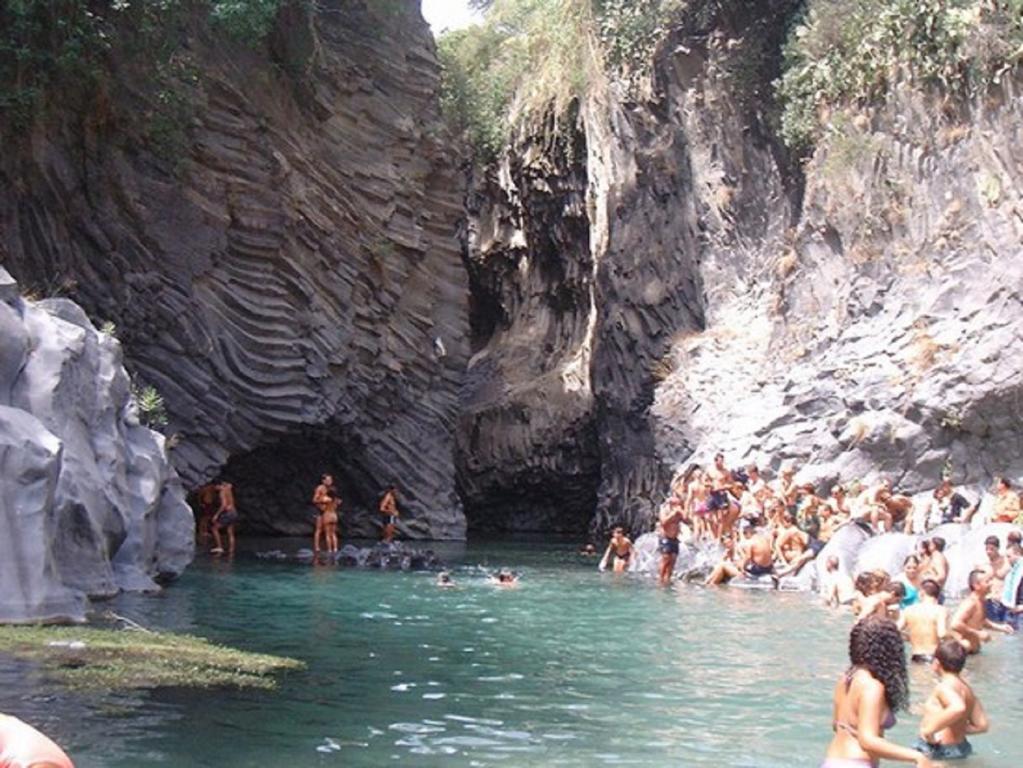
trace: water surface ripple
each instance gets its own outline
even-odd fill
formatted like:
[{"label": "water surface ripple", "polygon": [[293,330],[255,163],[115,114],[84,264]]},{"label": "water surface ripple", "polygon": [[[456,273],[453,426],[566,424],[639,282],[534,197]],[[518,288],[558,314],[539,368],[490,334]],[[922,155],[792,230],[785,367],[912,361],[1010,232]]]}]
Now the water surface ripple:
[{"label": "water surface ripple", "polygon": [[[80,696],[54,690],[28,666],[0,661],[0,708],[42,724],[69,748],[80,768],[126,768],[130,766],[381,766],[393,763],[417,766],[731,766],[771,768],[818,765],[830,734],[830,691],[844,664],[849,617],[820,608],[806,595],[685,587],[660,590],[646,579],[595,573],[594,565],[550,544],[471,545],[458,554],[457,589],[438,590],[433,575],[356,571],[240,557],[233,563],[197,562],[180,583],[157,598],[123,597],[114,607],[150,626],[194,632],[224,643],[305,659],[309,669],[284,677],[277,692],[170,691]],[[972,768],[1017,766],[1023,736],[1013,724],[1023,721],[1023,688],[1018,681],[1023,644],[1020,638],[1000,639],[970,663],[971,676],[994,721],[993,733],[977,738]],[[520,588],[502,591],[488,584],[478,565],[515,567],[523,574]],[[931,680],[924,669],[913,669],[913,698],[917,707]],[[906,743],[912,740],[916,718],[904,714],[892,737]]]}]

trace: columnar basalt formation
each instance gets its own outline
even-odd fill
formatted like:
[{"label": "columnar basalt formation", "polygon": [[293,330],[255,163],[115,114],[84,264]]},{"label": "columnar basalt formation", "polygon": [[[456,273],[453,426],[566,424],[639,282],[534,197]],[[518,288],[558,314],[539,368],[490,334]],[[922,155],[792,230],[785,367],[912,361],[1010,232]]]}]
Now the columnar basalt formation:
[{"label": "columnar basalt formation", "polygon": [[[161,86],[115,68],[105,92],[108,114],[37,123],[31,135],[0,161],[0,235],[9,268],[27,285],[64,287],[94,318],[115,323],[132,371],[166,398],[175,467],[191,487],[220,474],[233,479],[247,532],[309,532],[310,497],[322,471],[333,471],[339,482],[348,534],[377,532],[376,499],[388,481],[402,487],[403,532],[414,537],[459,538],[466,526],[454,483],[453,428],[468,348],[467,281],[455,237],[463,195],[456,157],[445,141],[437,106],[438,72],[432,37],[416,8],[336,0],[315,5],[286,2],[264,51],[232,43],[203,24],[193,23],[173,62],[187,76]],[[180,122],[167,126],[145,112],[158,86],[188,107]]]},{"label": "columnar basalt formation", "polygon": [[0,465],[0,622],[40,620],[83,620],[89,597],[109,597],[122,590],[157,590],[157,581],[179,576],[192,557],[194,521],[177,476],[169,464],[164,437],[139,424],[117,340],[96,330],[80,307],[65,299],[31,302],[22,298],[17,283],[0,267]]},{"label": "columnar basalt formation", "polygon": [[[467,506],[484,517],[496,498],[508,508],[535,509],[534,494],[522,488],[547,486],[551,505],[559,503],[563,489],[596,502],[589,524],[601,530],[619,521],[635,529],[647,527],[670,479],[674,457],[660,445],[650,410],[658,383],[672,373],[672,347],[679,339],[703,331],[717,290],[732,282],[756,279],[748,253],[780,238],[789,225],[798,191],[756,101],[776,73],[785,18],[794,3],[778,0],[737,16],[692,14],[660,47],[654,63],[652,91],[640,97],[618,84],[579,106],[573,154],[564,152],[565,143],[535,139],[510,147],[501,165],[476,181],[466,247],[476,286],[500,285],[500,292],[474,290],[473,311],[481,347],[470,365],[472,388],[458,437],[467,460],[459,465]],[[745,56],[759,57],[747,80],[732,78],[732,67]],[[492,524],[512,528],[538,523],[527,515],[498,516]],[[535,335],[538,327],[565,341],[556,354]],[[520,413],[518,432],[507,430],[496,414]],[[524,485],[512,467],[534,466],[533,483]],[[586,473],[566,473],[563,467],[586,455]],[[569,288],[571,313],[549,298]],[[561,247],[549,256],[550,233],[557,233]],[[543,270],[541,264],[554,260],[559,270]]]}]

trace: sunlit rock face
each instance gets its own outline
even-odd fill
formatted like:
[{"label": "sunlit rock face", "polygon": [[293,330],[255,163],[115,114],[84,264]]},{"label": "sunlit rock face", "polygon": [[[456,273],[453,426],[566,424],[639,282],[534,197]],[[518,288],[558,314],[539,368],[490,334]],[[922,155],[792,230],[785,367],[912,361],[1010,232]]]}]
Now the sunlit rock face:
[{"label": "sunlit rock face", "polygon": [[[692,446],[687,433],[662,439],[661,421],[651,412],[658,386],[676,370],[672,355],[678,341],[702,333],[719,297],[711,290],[729,284],[755,290],[759,272],[754,256],[785,235],[799,194],[758,103],[777,71],[777,56],[762,51],[779,51],[791,2],[770,2],[737,14],[689,13],[655,55],[652,88],[636,95],[615,84],[601,98],[578,105],[576,134],[555,142],[545,138],[526,139],[509,149],[500,164],[473,179],[466,250],[473,282],[472,312],[475,348],[459,433],[459,475],[470,518],[513,529],[544,526],[547,519],[601,529],[620,523],[637,530],[648,527],[680,455]],[[730,74],[742,55],[758,56],[752,77],[739,82]],[[722,381],[721,395],[737,399],[743,394]],[[539,505],[550,512],[541,520],[527,513]]]},{"label": "sunlit rock face", "polygon": [[287,5],[266,45],[251,50],[195,25],[178,54],[197,79],[173,86],[190,109],[172,158],[132,106],[148,85],[116,71],[106,118],[43,126],[0,161],[0,243],[10,270],[26,285],[62,287],[96,319],[114,321],[131,369],[165,396],[174,439],[173,463],[191,488],[220,474],[235,481],[244,531],[293,533],[311,531],[310,497],[321,472],[334,471],[342,481],[344,525],[375,533],[376,501],[388,481],[402,487],[404,535],[454,539],[465,535],[465,521],[455,489],[453,430],[468,347],[468,284],[456,237],[464,188],[438,116],[438,70],[431,34],[412,4],[336,1]]},{"label": "sunlit rock face", "polygon": [[80,308],[66,299],[26,301],[6,271],[0,270],[0,621],[75,620],[84,618],[87,597],[109,597],[121,590],[156,590],[157,582],[179,575],[193,556],[193,519],[177,476],[169,464],[164,437],[138,424],[117,340],[97,331]]}]

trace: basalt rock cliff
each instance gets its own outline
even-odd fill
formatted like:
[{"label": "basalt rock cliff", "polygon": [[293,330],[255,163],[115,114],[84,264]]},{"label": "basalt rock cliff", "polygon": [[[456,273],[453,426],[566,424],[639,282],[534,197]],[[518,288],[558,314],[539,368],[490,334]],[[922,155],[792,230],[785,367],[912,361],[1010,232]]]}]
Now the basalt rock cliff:
[{"label": "basalt rock cliff", "polygon": [[0,255],[26,287],[63,289],[96,320],[114,322],[132,372],[166,398],[174,466],[190,488],[219,475],[233,480],[246,532],[304,533],[312,530],[310,498],[321,473],[334,472],[342,495],[346,534],[376,535],[376,502],[386,483],[401,485],[404,534],[438,539],[463,537],[466,525],[454,483],[453,428],[466,356],[468,286],[455,235],[464,193],[455,155],[445,141],[438,110],[438,72],[431,35],[415,3],[335,0],[315,4],[285,2],[266,43],[253,48],[230,40],[207,24],[186,20],[179,45],[160,73],[141,73],[112,54],[109,74],[92,104],[80,114],[50,108],[0,161]]},{"label": "basalt rock cliff", "polygon": [[829,483],[883,474],[908,494],[934,487],[943,471],[980,491],[995,473],[1022,473],[1023,290],[1020,103],[1011,77],[976,102],[959,106],[908,81],[894,88],[884,103],[827,116],[829,130],[805,165],[795,163],[778,138],[771,107],[783,40],[799,4],[778,0],[762,3],[695,3],[655,53],[649,90],[632,94],[617,84],[579,103],[575,135],[559,140],[520,138],[496,166],[474,172],[465,245],[473,286],[474,349],[459,434],[460,480],[469,513],[505,530],[581,522],[594,507],[593,529],[619,523],[647,531],[674,472],[690,461],[707,462],[721,449],[733,467],[753,460],[775,471],[784,463],[798,464],[803,479]]},{"label": "basalt rock cliff", "polygon": [[191,560],[194,527],[181,484],[170,465],[163,437],[139,424],[117,340],[96,330],[80,307],[65,299],[26,302],[14,280],[0,267],[0,561],[0,622],[39,620],[83,620],[89,597],[109,597],[121,590],[156,590],[156,581],[178,576]]}]

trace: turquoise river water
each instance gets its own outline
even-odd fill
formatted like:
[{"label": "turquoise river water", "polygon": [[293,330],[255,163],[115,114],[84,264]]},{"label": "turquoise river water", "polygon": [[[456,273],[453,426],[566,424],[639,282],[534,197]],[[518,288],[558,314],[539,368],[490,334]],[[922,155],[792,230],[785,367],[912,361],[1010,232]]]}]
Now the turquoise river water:
[{"label": "turquoise river water", "polygon": [[[830,735],[830,692],[844,665],[849,615],[820,608],[809,595],[679,586],[661,590],[646,578],[601,574],[567,544],[526,542],[439,548],[454,570],[458,589],[438,589],[434,574],[363,571],[262,560],[242,552],[233,563],[199,560],[178,583],[158,597],[123,597],[113,608],[151,627],[188,631],[243,648],[298,657],[309,668],[283,677],[277,691],[159,691],[138,693],[72,694],[54,689],[28,667],[0,659],[0,710],[22,716],[47,730],[70,751],[79,768],[126,768],[130,766],[313,767],[445,766],[746,766],[787,768],[818,765]],[[965,764],[979,768],[1020,766],[1023,752],[1023,637],[999,637],[969,664],[970,676],[994,723],[991,734],[975,738],[977,755]],[[519,588],[504,591],[488,584],[481,567],[511,566],[523,575]],[[905,743],[912,741],[917,718],[905,714],[890,736]],[[930,687],[930,672],[912,669],[914,706]]]}]

